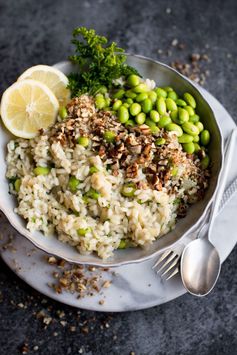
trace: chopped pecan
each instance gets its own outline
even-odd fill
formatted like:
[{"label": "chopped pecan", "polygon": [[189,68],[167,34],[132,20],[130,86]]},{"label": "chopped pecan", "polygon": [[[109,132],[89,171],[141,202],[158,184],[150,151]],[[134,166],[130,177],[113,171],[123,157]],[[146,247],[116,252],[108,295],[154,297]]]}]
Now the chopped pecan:
[{"label": "chopped pecan", "polygon": [[138,173],[138,165],[136,162],[134,163],[126,169],[126,177],[129,178],[133,178],[137,177]]}]

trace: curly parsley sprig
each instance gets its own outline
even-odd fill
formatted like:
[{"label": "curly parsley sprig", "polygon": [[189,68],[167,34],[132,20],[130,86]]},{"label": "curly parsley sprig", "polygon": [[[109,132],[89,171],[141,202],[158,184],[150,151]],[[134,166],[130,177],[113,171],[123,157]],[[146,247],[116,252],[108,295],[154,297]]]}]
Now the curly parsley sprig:
[{"label": "curly parsley sprig", "polygon": [[108,45],[108,41],[104,36],[100,36],[96,34],[95,30],[82,27],[74,29],[72,42],[75,46],[75,54],[69,57],[71,61],[79,66],[79,73],[71,73],[69,76],[69,88],[71,91],[73,97],[78,96],[84,93],[94,94],[103,84],[110,89],[114,80],[123,76],[126,77],[131,74],[135,74],[139,75],[135,68],[125,64],[126,58],[125,54],[121,54],[125,51],[114,42]]}]

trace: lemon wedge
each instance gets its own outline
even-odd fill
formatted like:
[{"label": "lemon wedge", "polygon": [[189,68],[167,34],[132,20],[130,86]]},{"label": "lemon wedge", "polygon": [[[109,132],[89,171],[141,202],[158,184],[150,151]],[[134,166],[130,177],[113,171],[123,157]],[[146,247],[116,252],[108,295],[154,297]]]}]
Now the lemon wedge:
[{"label": "lemon wedge", "polygon": [[46,128],[55,122],[59,107],[58,100],[50,89],[44,84],[38,81],[28,79],[26,80],[18,81],[9,87],[3,94],[1,102],[1,116],[4,124],[11,133],[18,137],[31,139],[36,136],[40,128]]},{"label": "lemon wedge", "polygon": [[67,87],[68,83],[68,78],[59,70],[53,67],[45,65],[36,65],[26,70],[17,80],[31,79],[39,81],[45,84],[54,93],[58,100],[60,106],[65,106],[68,102],[70,98],[70,91]]}]

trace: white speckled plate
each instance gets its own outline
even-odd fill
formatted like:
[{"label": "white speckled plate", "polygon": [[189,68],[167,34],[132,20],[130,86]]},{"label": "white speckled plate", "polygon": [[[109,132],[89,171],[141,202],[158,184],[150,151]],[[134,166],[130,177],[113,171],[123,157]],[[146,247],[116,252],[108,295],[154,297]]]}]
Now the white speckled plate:
[{"label": "white speckled plate", "polygon": [[[73,306],[90,310],[114,312],[129,311],[147,308],[167,302],[180,296],[186,292],[183,287],[179,275],[167,282],[163,282],[155,273],[151,268],[155,260],[153,259],[141,263],[122,266],[115,269],[116,274],[113,278],[111,287],[103,290],[103,295],[100,294],[90,297],[79,299],[74,295],[68,293],[56,294],[47,284],[53,282],[52,275],[53,267],[47,264],[44,257],[46,254],[40,250],[36,250],[32,253],[33,247],[31,243],[14,231],[7,221],[3,214],[0,219],[1,229],[2,234],[7,235],[10,231],[14,234],[13,245],[16,251],[4,250],[1,255],[6,264],[22,279],[31,286],[40,292],[60,302]],[[219,251],[222,262],[225,260],[236,244],[236,238],[237,220],[235,215],[237,206],[237,193],[221,213],[216,220],[214,228],[212,241]],[[221,126],[222,131],[224,138],[235,127],[235,123],[224,108],[213,96],[203,89],[202,89],[204,96],[215,112],[217,119]],[[237,176],[237,164],[233,164],[233,168],[229,175],[228,184]],[[102,298],[106,300],[102,306],[99,302]],[[106,279],[109,277],[106,273],[102,276]]]}]

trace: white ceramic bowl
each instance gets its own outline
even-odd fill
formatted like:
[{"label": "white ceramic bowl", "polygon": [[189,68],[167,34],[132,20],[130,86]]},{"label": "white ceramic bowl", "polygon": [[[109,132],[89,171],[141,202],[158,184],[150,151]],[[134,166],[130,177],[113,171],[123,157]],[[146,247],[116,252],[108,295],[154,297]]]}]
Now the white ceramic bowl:
[{"label": "white ceramic bowl", "polygon": [[[48,253],[75,263],[86,264],[90,264],[100,266],[120,266],[124,264],[139,262],[148,259],[171,246],[185,235],[193,230],[204,214],[211,201],[218,184],[218,180],[223,161],[223,142],[220,130],[212,110],[195,85],[189,80],[170,67],[164,64],[142,56],[127,55],[127,63],[135,67],[145,78],[154,79],[159,86],[172,86],[177,92],[181,94],[188,90],[195,98],[197,102],[198,112],[207,128],[211,133],[212,139],[210,144],[209,151],[212,163],[212,175],[209,187],[203,200],[197,203],[190,208],[186,217],[179,220],[174,230],[156,241],[147,249],[137,248],[131,248],[123,250],[118,250],[114,252],[114,256],[108,260],[102,260],[95,253],[87,256],[79,254],[76,249],[59,241],[56,236],[46,237],[40,232],[31,233],[26,228],[26,223],[21,217],[14,213],[14,208],[16,205],[16,199],[8,193],[8,182],[5,177],[6,165],[5,159],[6,153],[6,144],[12,136],[2,126],[0,132],[0,185],[1,189],[0,208],[6,216],[13,227],[22,235],[32,242],[37,247]],[[74,69],[69,62],[62,62],[54,65],[59,69],[66,74],[70,73]]]}]

